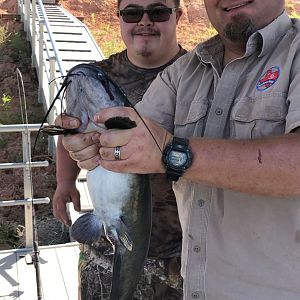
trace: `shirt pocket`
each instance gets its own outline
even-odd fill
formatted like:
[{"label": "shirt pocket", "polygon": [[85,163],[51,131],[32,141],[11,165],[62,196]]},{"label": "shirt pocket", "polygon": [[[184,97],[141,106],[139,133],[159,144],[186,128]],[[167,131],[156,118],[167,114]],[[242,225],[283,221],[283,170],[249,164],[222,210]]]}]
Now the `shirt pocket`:
[{"label": "shirt pocket", "polygon": [[246,97],[248,98],[239,99],[234,105],[232,109],[230,123],[230,134],[231,138],[244,139],[253,139],[283,134],[285,130],[285,120],[287,113],[287,106],[285,97],[276,95],[277,96],[271,95],[264,97],[254,98]]},{"label": "shirt pocket", "polygon": [[208,99],[195,99],[190,103],[183,101],[179,106],[178,104],[176,108],[174,124],[175,126],[174,130],[174,134],[180,137],[202,136],[203,131],[205,124],[206,117],[208,109]]}]

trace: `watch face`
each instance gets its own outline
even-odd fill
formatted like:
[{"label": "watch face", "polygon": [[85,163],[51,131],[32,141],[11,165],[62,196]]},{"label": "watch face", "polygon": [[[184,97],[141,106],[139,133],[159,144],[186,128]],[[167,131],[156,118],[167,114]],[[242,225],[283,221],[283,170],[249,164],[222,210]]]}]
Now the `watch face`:
[{"label": "watch face", "polygon": [[187,156],[186,153],[179,151],[173,150],[170,152],[169,159],[169,163],[174,167],[180,167],[184,166],[187,160]]}]

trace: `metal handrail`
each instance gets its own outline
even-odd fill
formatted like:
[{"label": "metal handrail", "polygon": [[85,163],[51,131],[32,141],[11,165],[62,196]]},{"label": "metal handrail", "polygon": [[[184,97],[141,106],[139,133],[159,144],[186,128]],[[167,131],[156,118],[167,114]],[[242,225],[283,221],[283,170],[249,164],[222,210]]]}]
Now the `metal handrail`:
[{"label": "metal handrail", "polygon": [[[58,78],[63,78],[66,74],[62,64],[62,60],[59,54],[58,46],[55,40],[45,8],[42,0],[18,0],[18,11],[21,16],[21,18],[24,22],[24,29],[27,33],[27,39],[31,42],[32,50],[32,63],[34,67],[36,67],[38,75],[39,87],[38,99],[40,103],[45,103],[45,108],[48,109],[60,88],[60,80],[55,80]],[[48,116],[48,122],[52,124],[56,116],[60,113],[60,109],[64,110],[65,106],[64,99],[60,96],[60,103],[59,110],[56,104]],[[55,151],[55,145],[57,142],[57,137],[49,137],[49,152],[53,154]],[[44,31],[47,31],[47,38],[51,43],[47,43],[44,36]],[[38,28],[36,25],[38,22]]]},{"label": "metal handrail", "polygon": [[[18,11],[21,16],[21,20],[24,21],[24,29],[27,33],[27,38],[31,43],[33,49],[32,54],[32,64],[37,67],[39,80],[39,102],[43,102],[43,98],[46,103],[46,107],[48,108],[54,96],[60,88],[60,82],[57,82],[56,78],[63,78],[66,74],[66,73],[62,65],[62,60],[58,53],[59,53],[57,44],[55,40],[45,8],[42,0],[26,0],[23,4],[23,0],[18,0]],[[52,111],[49,116],[49,122],[53,123],[56,113],[57,115],[56,107]],[[45,93],[44,85],[44,79],[43,81],[44,73],[49,86],[49,93]],[[50,44],[46,43],[44,39],[44,28],[45,26],[50,42]],[[50,62],[47,69],[45,63],[45,58]],[[56,63],[58,67],[58,74],[56,71]],[[39,24],[38,31],[35,23]],[[50,47],[53,52],[52,54],[50,51]],[[38,52],[33,50],[38,49]],[[38,58],[36,54],[36,53],[38,53]]]},{"label": "metal handrail", "polygon": [[[47,30],[50,40],[56,59],[56,61],[58,65],[61,76],[65,76],[65,72],[63,71],[62,64],[61,60],[58,54],[58,50],[57,45],[53,36],[52,30],[51,29],[49,25],[49,21],[46,13],[45,10],[42,0],[37,0],[39,6],[41,10],[44,22],[45,27],[46,25]],[[38,17],[38,21],[40,21],[40,18],[38,14],[36,14]],[[34,22],[35,22],[35,20],[31,21]],[[48,58],[50,58],[49,56]],[[33,8],[32,9],[33,11]]]},{"label": "metal handrail", "polygon": [[49,197],[46,197],[42,198],[26,199],[8,200],[1,200],[0,203],[0,207],[16,206],[19,205],[27,205],[32,203],[33,202],[35,204],[46,204],[50,203],[50,199]]},{"label": "metal handrail", "polygon": [[[62,66],[62,61],[58,53],[58,47],[49,24],[49,20],[44,7],[42,0],[34,0],[32,1],[31,10],[36,12],[32,16],[32,24],[36,24],[36,20],[38,20],[39,24],[42,28],[45,26],[47,30],[52,48],[55,56],[51,56],[49,48],[44,41],[44,35],[40,36],[39,34],[42,30],[36,31],[35,26],[32,26],[32,45],[35,45],[35,36],[37,41],[41,40],[44,42],[40,44],[39,52],[43,57],[43,51],[45,46],[46,54],[50,64],[50,70],[44,69],[47,76],[48,81],[50,85],[52,84],[50,91],[52,90],[52,95],[54,92],[53,88],[55,84],[57,91],[59,90],[59,85],[53,78],[56,75],[52,75],[56,73],[55,64],[51,64],[52,59],[57,63],[59,71],[58,77],[63,77],[66,75],[64,70]],[[41,10],[42,16],[42,19],[38,13],[36,3],[37,2]],[[42,59],[42,63],[45,61]],[[39,68],[43,67],[39,65]],[[54,80],[54,84],[51,83]],[[51,97],[50,98],[51,101]]]},{"label": "metal handrail", "polygon": [[[2,125],[1,123],[0,128],[0,133],[3,132],[23,132],[27,131],[31,132],[34,131],[38,131],[40,127],[40,124],[20,124],[6,125]],[[45,123],[44,125],[49,125]]]},{"label": "metal handrail", "polygon": [[[65,63],[63,56],[60,50],[60,45],[56,38],[56,33],[53,26],[57,26],[57,24],[52,24],[51,19],[49,16],[48,10],[52,10],[46,3],[51,3],[55,7],[55,0],[18,0],[18,11],[24,24],[24,31],[27,32],[27,39],[31,42],[32,50],[32,62],[38,73],[39,89],[38,99],[40,103],[45,103],[45,108],[48,109],[60,89],[62,80],[56,80],[59,78],[65,78],[68,68],[73,67],[69,63]],[[53,107],[48,117],[48,122],[52,124],[55,117],[65,110],[65,101],[62,93],[58,102]],[[72,27],[84,27],[89,36],[89,39],[94,46],[91,48],[96,48],[95,55],[95,60],[100,60],[104,58],[104,55],[98,47],[95,41],[83,23],[81,26],[76,25]],[[51,143],[54,147],[57,141],[57,138],[51,138]],[[79,21],[75,17],[71,22],[72,23],[78,24]],[[52,146],[53,150],[50,152],[56,151]],[[63,11],[62,7],[58,10]],[[76,63],[76,59],[72,62]],[[46,34],[47,39],[44,38]]]},{"label": "metal handrail", "polygon": [[31,167],[47,167],[50,163],[47,161],[43,161],[33,162],[31,161],[30,136],[31,132],[40,130],[40,124],[17,124],[13,125],[0,125],[0,133],[19,132],[22,134],[22,142],[23,162],[19,163],[0,163],[0,169],[6,169],[19,168],[23,169],[24,185],[24,199],[10,200],[0,200],[0,207],[7,206],[20,205],[24,205],[25,225],[25,236],[26,248],[33,248],[33,224],[32,220],[33,216],[32,205],[35,204],[40,204],[44,203],[47,204],[51,201],[48,197],[42,198],[38,198],[34,199],[32,193],[32,186]]},{"label": "metal handrail", "polygon": [[33,168],[38,167],[47,167],[49,166],[49,162],[47,161],[40,161],[42,162],[36,161],[38,162],[34,162],[14,163],[0,163],[0,170],[7,169],[28,168],[31,167]]}]

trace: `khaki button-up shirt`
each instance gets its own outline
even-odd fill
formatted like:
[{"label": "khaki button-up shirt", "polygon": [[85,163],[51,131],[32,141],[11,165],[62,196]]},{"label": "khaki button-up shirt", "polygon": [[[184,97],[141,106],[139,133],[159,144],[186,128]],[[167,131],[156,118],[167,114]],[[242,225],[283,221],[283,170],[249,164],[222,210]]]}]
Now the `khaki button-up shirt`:
[{"label": "khaki button-up shirt", "polygon": [[[222,43],[218,36],[200,45],[192,52],[185,55],[160,74],[150,87],[143,99],[136,107],[142,114],[155,120],[175,135],[181,137],[205,137],[239,139],[255,139],[287,133],[300,125],[300,20],[291,19],[285,13],[249,38],[244,56],[231,62],[223,68],[222,64],[224,51]],[[194,183],[181,178],[174,186],[183,234],[182,265],[182,275],[184,279],[184,299],[231,300],[300,300],[300,199],[281,199],[247,195],[229,190],[207,186],[199,183]]]}]

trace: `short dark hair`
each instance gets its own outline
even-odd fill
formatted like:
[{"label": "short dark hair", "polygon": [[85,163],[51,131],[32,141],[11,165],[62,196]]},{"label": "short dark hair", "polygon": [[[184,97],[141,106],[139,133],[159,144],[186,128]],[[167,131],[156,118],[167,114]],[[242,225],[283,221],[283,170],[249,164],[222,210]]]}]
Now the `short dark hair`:
[{"label": "short dark hair", "polygon": [[[180,5],[180,0],[173,0],[175,4],[175,7],[179,7]],[[117,5],[118,9],[120,6],[120,4],[122,0],[118,0]]]}]

